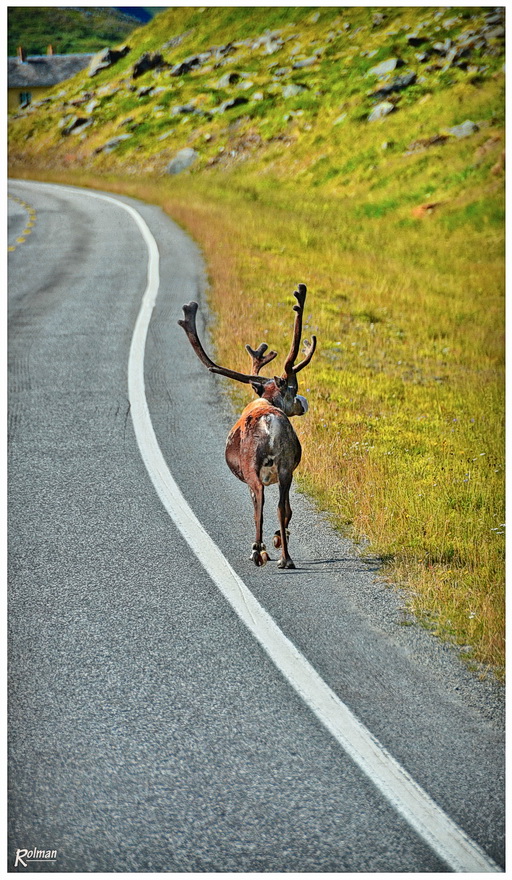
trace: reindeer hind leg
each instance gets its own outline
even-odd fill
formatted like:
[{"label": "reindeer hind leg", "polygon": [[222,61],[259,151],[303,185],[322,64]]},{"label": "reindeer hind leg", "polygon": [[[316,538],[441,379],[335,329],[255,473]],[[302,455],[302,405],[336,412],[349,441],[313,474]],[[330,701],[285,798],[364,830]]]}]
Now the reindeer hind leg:
[{"label": "reindeer hind leg", "polygon": [[265,565],[269,558],[263,539],[262,531],[263,527],[264,487],[260,483],[250,486],[251,497],[253,501],[256,532],[256,539],[252,547],[250,559],[259,567]]},{"label": "reindeer hind leg", "polygon": [[[285,522],[284,522],[287,541],[289,541],[290,536],[290,532],[288,526],[292,516],[292,512],[289,500],[289,496],[285,500]],[[278,549],[282,546],[281,529],[279,529],[274,533],[273,541],[274,547]]]},{"label": "reindeer hind leg", "polygon": [[279,490],[280,494],[278,508],[278,514],[280,525],[280,530],[274,535],[274,546],[281,547],[281,556],[278,562],[278,567],[282,569],[294,569],[295,566],[288,552],[288,547],[289,531],[287,527],[291,519],[292,513],[289,498],[289,493],[291,485],[291,479],[287,474],[283,477],[280,477],[279,486]]}]

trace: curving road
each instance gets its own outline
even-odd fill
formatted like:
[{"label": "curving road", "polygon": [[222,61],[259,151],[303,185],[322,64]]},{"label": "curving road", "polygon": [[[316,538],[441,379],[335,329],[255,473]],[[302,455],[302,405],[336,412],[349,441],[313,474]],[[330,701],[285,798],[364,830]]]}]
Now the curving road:
[{"label": "curving road", "polygon": [[[298,570],[255,569],[247,559],[253,538],[251,505],[247,489],[230,476],[223,459],[224,440],[232,420],[224,384],[201,367],[177,323],[182,303],[204,298],[204,267],[196,247],[159,209],[124,198],[98,198],[79,190],[11,180],[9,187],[9,508],[10,745],[8,870],[19,872],[425,872],[498,870],[504,859],[504,754],[502,700],[492,683],[475,681],[452,654],[405,618],[398,596],[376,579],[377,565],[362,562],[301,495],[293,496],[292,553]],[[281,652],[291,646],[289,675],[261,636],[260,617]],[[267,535],[277,528],[271,492],[266,507]],[[153,247],[160,280],[148,276],[148,254]],[[168,469],[184,496],[171,502]],[[372,750],[369,760],[357,757],[363,737]],[[325,690],[326,711],[314,703]],[[232,584],[233,606],[222,591]]]}]

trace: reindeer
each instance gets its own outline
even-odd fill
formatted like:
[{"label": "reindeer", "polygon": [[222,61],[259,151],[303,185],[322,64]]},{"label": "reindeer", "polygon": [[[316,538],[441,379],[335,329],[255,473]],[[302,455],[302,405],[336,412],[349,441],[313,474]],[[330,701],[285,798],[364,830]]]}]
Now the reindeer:
[{"label": "reindeer", "polygon": [[298,302],[293,307],[295,314],[292,344],[284,365],[282,377],[265,378],[259,375],[261,369],[278,355],[275,351],[267,352],[268,346],[263,342],[257,350],[245,345],[252,362],[252,374],[244,374],[216,365],[206,354],[197,334],[196,324],[197,302],[183,306],[184,319],[178,321],[185,331],[191,344],[200,360],[210,371],[252,386],[259,398],[247,405],[227,437],[225,454],[228,467],[237,478],[248,485],[253,502],[256,534],[250,558],[258,567],[270,560],[263,539],[264,486],[279,483],[278,517],[280,526],[273,538],[274,547],[282,549],[278,567],[292,570],[295,566],[288,552],[289,524],[292,516],[289,495],[293,474],[301,459],[301,445],[288,417],[304,414],[308,408],[307,400],[298,393],[297,374],[310,363],[316,347],[316,337],[306,344],[303,361],[295,365],[299,351],[302,329],[302,320],[307,289],[305,284],[299,284],[294,294]]}]

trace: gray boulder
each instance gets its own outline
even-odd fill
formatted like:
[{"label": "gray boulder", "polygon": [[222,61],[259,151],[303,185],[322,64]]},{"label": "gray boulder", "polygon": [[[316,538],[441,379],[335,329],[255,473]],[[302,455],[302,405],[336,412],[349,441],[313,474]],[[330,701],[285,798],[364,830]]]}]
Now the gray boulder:
[{"label": "gray boulder", "polygon": [[126,133],[112,138],[104,144],[98,147],[94,150],[94,154],[99,154],[103,152],[110,153],[126,140],[132,137],[132,134]]},{"label": "gray boulder", "polygon": [[486,20],[487,24],[503,24],[504,20],[504,8],[499,8],[495,10],[491,10],[486,13]]},{"label": "gray boulder", "polygon": [[149,71],[163,66],[164,62],[163,57],[160,53],[153,53],[145,52],[135,63],[132,70],[132,78],[136,79],[145,73]]},{"label": "gray boulder", "polygon": [[384,101],[378,104],[373,110],[368,117],[368,122],[371,122],[382,119],[391,113],[395,111],[395,107],[392,103]]},{"label": "gray boulder", "polygon": [[196,55],[190,56],[175,65],[170,71],[170,76],[181,76],[200,67],[211,58],[211,51],[207,51]]},{"label": "gray boulder", "polygon": [[283,87],[282,95],[284,99],[295,97],[307,90],[307,86],[300,84],[291,83]]},{"label": "gray boulder", "polygon": [[488,40],[501,39],[505,37],[505,28],[501,25],[496,27],[492,27],[489,29],[485,28],[484,30],[485,36]]},{"label": "gray boulder", "polygon": [[224,102],[217,108],[215,108],[216,112],[222,113],[237,106],[242,105],[248,103],[248,98],[242,96],[238,96],[230,99]]},{"label": "gray boulder", "polygon": [[426,37],[416,32],[406,36],[406,40],[410,47],[417,47],[421,45],[426,42]]},{"label": "gray boulder", "polygon": [[174,106],[171,111],[171,115],[173,116],[185,114],[193,114],[197,112],[194,104],[190,103],[189,104],[177,105]]},{"label": "gray boulder", "polygon": [[453,44],[451,38],[447,38],[442,42],[437,42],[432,45],[433,51],[442,56],[446,56],[451,48]]},{"label": "gray boulder", "polygon": [[132,137],[132,134],[127,133],[115,137],[106,142],[100,150],[106,153],[110,153],[126,140]]},{"label": "gray boulder", "polygon": [[218,80],[217,84],[217,88],[226,88],[230,85],[238,83],[240,76],[236,71],[232,71],[225,74]]},{"label": "gray boulder", "polygon": [[397,77],[389,83],[382,86],[372,94],[372,98],[381,98],[386,97],[391,94],[405,89],[416,82],[417,77],[415,73],[411,71],[401,76]]},{"label": "gray boulder", "polygon": [[475,123],[467,119],[465,122],[457,126],[448,129],[448,133],[460,139],[470,136],[475,133],[479,131],[479,126]]},{"label": "gray boulder", "polygon": [[165,172],[172,175],[178,174],[191,166],[197,159],[199,155],[193,148],[184,148],[178,152],[168,165]]},{"label": "gray boulder", "polygon": [[119,60],[124,57],[130,52],[130,48],[127,44],[118,49],[105,48],[95,55],[90,62],[88,70],[88,74],[91,78],[103,70],[109,68]]},{"label": "gray boulder", "polygon": [[301,69],[309,67],[314,65],[320,59],[315,55],[298,61],[293,64],[293,69]]},{"label": "gray boulder", "polygon": [[392,72],[397,68],[403,66],[404,62],[399,58],[391,58],[385,61],[384,61],[372,68],[368,71],[367,75],[373,75],[378,77],[382,77]]},{"label": "gray boulder", "polygon": [[86,126],[91,124],[92,122],[90,119],[82,117],[77,116],[73,116],[67,121],[66,125],[62,129],[62,135],[67,136],[74,132],[77,132],[81,130]]},{"label": "gray boulder", "polygon": [[284,46],[284,42],[281,37],[277,36],[270,35],[270,36],[262,38],[258,42],[254,44],[253,48],[258,48],[261,44],[263,47],[266,55],[270,55],[275,53]]}]

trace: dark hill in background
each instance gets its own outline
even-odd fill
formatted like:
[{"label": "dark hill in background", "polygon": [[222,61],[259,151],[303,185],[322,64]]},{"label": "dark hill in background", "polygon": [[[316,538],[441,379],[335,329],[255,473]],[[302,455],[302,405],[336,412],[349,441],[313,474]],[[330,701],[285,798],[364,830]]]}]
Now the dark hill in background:
[{"label": "dark hill in background", "polygon": [[130,17],[135,19],[142,24],[146,24],[152,19],[153,15],[149,9],[145,7],[115,7],[118,11]]},{"label": "dark hill in background", "polygon": [[104,46],[121,42],[141,23],[149,21],[152,16],[141,7],[132,7],[128,15],[128,8],[119,9],[114,7],[24,7],[16,6],[8,8],[8,56],[15,56],[18,46],[23,46],[29,55],[37,55],[46,54],[48,45],[52,45],[55,53],[61,54],[76,53],[91,53],[101,50]]}]

